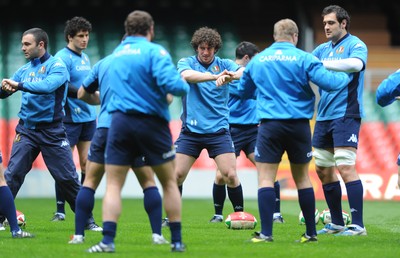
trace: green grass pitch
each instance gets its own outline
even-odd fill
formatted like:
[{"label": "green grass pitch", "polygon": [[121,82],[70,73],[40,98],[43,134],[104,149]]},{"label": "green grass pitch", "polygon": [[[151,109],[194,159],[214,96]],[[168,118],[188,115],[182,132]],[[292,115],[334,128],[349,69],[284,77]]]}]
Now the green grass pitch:
[{"label": "green grass pitch", "polygon": [[[355,237],[338,237],[331,235],[320,235],[318,243],[302,244],[295,242],[305,230],[305,226],[298,224],[299,205],[297,201],[282,200],[282,211],[286,224],[274,224],[274,242],[256,244],[247,242],[253,230],[228,230],[223,223],[215,224],[207,222],[213,216],[213,207],[211,199],[183,199],[183,238],[188,250],[184,253],[170,253],[170,245],[152,245],[151,240],[151,232],[147,216],[144,210],[142,199],[123,199],[123,211],[118,226],[116,241],[116,254],[91,254],[84,252],[87,248],[101,240],[101,233],[86,231],[85,243],[80,245],[71,245],[67,243],[70,237],[74,232],[74,215],[68,207],[66,221],[62,222],[49,222],[56,207],[54,199],[24,199],[16,198],[17,209],[25,213],[27,221],[26,230],[35,233],[36,237],[32,239],[12,239],[8,228],[4,231],[0,231],[0,252],[2,257],[41,257],[92,257],[96,256],[161,258],[166,257],[216,258],[223,257],[307,257],[400,257],[400,222],[399,202],[384,201],[366,201],[364,205],[364,217],[368,235]],[[258,219],[257,200],[245,200],[245,211],[252,213]],[[97,222],[101,225],[101,200],[97,199],[94,214]],[[228,199],[225,203],[225,217],[233,210]],[[326,206],[324,201],[317,201],[317,207],[321,212]],[[163,234],[168,240],[170,236],[168,228],[162,228]],[[343,207],[347,212],[348,208],[347,202],[343,202]],[[321,228],[323,224],[318,224],[317,229]],[[260,230],[259,223],[255,230]]]}]

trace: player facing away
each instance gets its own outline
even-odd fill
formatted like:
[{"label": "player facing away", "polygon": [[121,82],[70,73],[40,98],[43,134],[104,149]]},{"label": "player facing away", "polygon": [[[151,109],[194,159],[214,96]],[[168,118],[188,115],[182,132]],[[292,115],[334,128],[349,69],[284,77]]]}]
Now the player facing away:
[{"label": "player facing away", "polygon": [[[235,80],[227,85],[229,85],[229,98],[228,105],[230,110],[229,119],[229,128],[234,145],[236,157],[239,157],[241,151],[243,151],[248,159],[255,165],[254,150],[256,142],[259,121],[256,110],[256,99],[242,99],[237,89],[240,80]],[[210,222],[216,223],[219,222],[223,222],[223,210],[226,197],[226,185],[224,179],[218,169],[217,170],[212,192],[215,213]],[[235,62],[244,68],[252,58],[259,52],[259,48],[251,42],[244,41],[239,43],[235,50]],[[274,184],[276,196],[276,202],[274,216],[274,222],[279,223],[283,223],[284,221],[280,211],[280,185],[278,180]]]},{"label": "player facing away", "polygon": [[[112,85],[109,80],[108,69],[113,55],[109,55],[95,64],[87,77],[78,91],[78,98],[83,100],[90,104],[101,105],[95,134],[92,140],[88,156],[86,174],[85,179],[76,199],[75,222],[75,232],[73,238],[68,242],[71,244],[80,244],[84,242],[84,236],[85,222],[92,212],[95,204],[95,192],[99,185],[104,174],[104,155],[108,132],[111,122],[111,116],[106,109],[111,97],[111,92],[110,88]],[[152,232],[152,240],[154,244],[168,244],[169,242],[162,236],[161,229],[162,207],[162,199],[155,182],[154,174],[151,168],[147,166],[143,166],[144,161],[140,158],[133,162],[133,169],[143,190],[144,196],[144,206],[150,221]]]},{"label": "player facing away", "polygon": [[176,96],[185,96],[189,91],[189,86],[181,77],[177,71],[168,52],[161,45],[150,42],[154,39],[154,22],[152,16],[145,11],[135,10],[128,15],[125,21],[125,29],[126,37],[114,51],[109,71],[110,81],[117,86],[111,87],[112,93],[111,100],[107,106],[107,110],[112,114],[112,121],[108,132],[105,155],[106,191],[103,200],[103,237],[101,241],[88,249],[89,253],[100,252],[115,252],[115,245],[114,241],[117,231],[117,223],[121,213],[121,191],[133,160],[144,156],[147,165],[152,167],[163,188],[164,208],[170,220],[169,226],[171,234],[171,252],[185,252],[185,246],[182,241],[181,206],[181,200],[174,170],[175,151],[169,126],[170,117],[167,97],[169,93]]},{"label": "player facing away", "polygon": [[[313,137],[314,156],[317,174],[322,184],[326,202],[331,212],[332,222],[325,225],[323,229],[319,230],[317,234],[336,234],[345,236],[366,235],[367,233],[363,220],[363,186],[356,169],[356,156],[361,120],[363,113],[362,101],[364,82],[364,75],[368,53],[367,46],[357,37],[348,32],[350,25],[350,17],[346,10],[336,4],[323,8],[322,15],[325,34],[329,41],[317,46],[313,54],[322,61],[325,67],[334,71],[343,71],[350,74],[351,80],[347,87],[332,94],[321,89],[316,120]],[[337,169],[345,185],[352,218],[352,224],[345,226],[342,217],[342,192],[340,182],[335,170]]]},{"label": "player facing away", "polygon": [[[94,134],[96,127],[96,110],[94,106],[88,104],[81,100],[77,99],[76,93],[83,81],[90,71],[91,65],[89,57],[84,51],[87,47],[89,42],[90,34],[92,27],[91,23],[83,17],[76,16],[66,22],[64,30],[64,35],[67,46],[57,52],[55,57],[61,59],[66,65],[69,75],[67,99],[65,105],[65,114],[63,121],[72,152],[77,148],[81,170],[81,183],[83,183],[85,176],[86,163],[90,142]],[[51,221],[61,221],[65,219],[65,199],[56,183],[55,185],[57,209]],[[87,225],[87,229],[95,231],[103,230],[94,222]]]},{"label": "player facing away", "polygon": [[282,156],[286,150],[290,164],[291,172],[298,191],[298,200],[305,219],[306,231],[300,238],[300,243],[318,242],[315,221],[315,199],[314,190],[309,177],[309,164],[312,158],[311,131],[309,120],[312,119],[314,113],[315,97],[313,90],[308,81],[315,83],[328,92],[334,92],[345,87],[350,80],[348,74],[328,71],[318,59],[311,54],[296,48],[298,40],[298,27],[292,19],[283,19],[274,24],[274,43],[269,47],[265,49],[252,59],[246,67],[239,85],[239,91],[245,99],[256,96],[258,116],[261,120],[256,141],[255,156],[258,175],[258,199],[259,215],[261,222],[261,231],[254,234],[250,241],[256,243],[273,241],[273,216],[275,205],[275,195],[274,184]]}]

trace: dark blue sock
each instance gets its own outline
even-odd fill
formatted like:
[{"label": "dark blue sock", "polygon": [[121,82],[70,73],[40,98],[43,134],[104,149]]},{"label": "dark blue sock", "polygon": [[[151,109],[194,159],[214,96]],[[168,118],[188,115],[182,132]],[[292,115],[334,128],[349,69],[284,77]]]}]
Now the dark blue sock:
[{"label": "dark blue sock", "polygon": [[20,228],[19,228],[16,216],[16,209],[13,196],[8,186],[1,186],[0,189],[0,214],[4,215],[7,219],[9,223],[11,232],[15,231],[19,231]]},{"label": "dark blue sock", "polygon": [[65,198],[60,187],[56,182],[55,185],[55,189],[56,199],[56,203],[57,211],[55,212],[65,214]]},{"label": "dark blue sock", "polygon": [[226,198],[226,185],[218,185],[214,183],[213,186],[213,200],[214,204],[215,214],[222,215],[223,213],[224,202]]},{"label": "dark blue sock", "polygon": [[92,214],[95,202],[95,190],[83,186],[79,191],[77,195],[76,201],[75,214],[75,234],[78,235],[84,235],[85,225],[86,225],[89,218]]},{"label": "dark blue sock", "polygon": [[103,222],[103,233],[102,231],[103,237],[102,242],[107,245],[114,242],[114,239],[116,235],[117,224],[116,222],[106,221],[107,222]]},{"label": "dark blue sock", "polygon": [[228,185],[227,188],[228,196],[232,204],[233,208],[235,212],[244,210],[244,204],[243,193],[241,184],[238,184],[240,185],[234,188],[230,188]]},{"label": "dark blue sock", "polygon": [[266,236],[272,236],[273,222],[273,215],[275,208],[275,200],[276,198],[274,188],[270,187],[263,187],[258,190],[258,205],[261,224],[261,233],[265,235]]},{"label": "dark blue sock", "polygon": [[181,227],[181,222],[169,222],[169,226],[171,234],[171,244],[177,243],[178,242],[182,242]]},{"label": "dark blue sock", "polygon": [[280,185],[279,181],[275,181],[274,186],[274,187],[276,198],[275,213],[280,213],[280,203],[281,205],[280,196]]},{"label": "dark blue sock", "polygon": [[332,223],[339,225],[344,226],[344,223],[342,213],[342,193],[340,183],[339,181],[331,183],[330,183],[323,185],[323,189],[327,205],[330,210]]},{"label": "dark blue sock", "polygon": [[155,187],[149,187],[143,190],[144,196],[144,207],[148,215],[148,216],[152,230],[152,233],[155,233],[161,235],[161,231],[162,209],[162,199],[157,187],[153,186]]},{"label": "dark blue sock", "polygon": [[345,184],[347,190],[348,200],[350,208],[352,223],[353,224],[359,225],[360,227],[364,227],[363,220],[363,186],[361,180],[357,180],[355,181],[349,182]]},{"label": "dark blue sock", "polygon": [[298,190],[298,194],[299,204],[303,214],[306,224],[306,234],[309,236],[315,236],[317,235],[316,231],[315,220],[315,198],[314,191],[312,187],[308,188]]}]

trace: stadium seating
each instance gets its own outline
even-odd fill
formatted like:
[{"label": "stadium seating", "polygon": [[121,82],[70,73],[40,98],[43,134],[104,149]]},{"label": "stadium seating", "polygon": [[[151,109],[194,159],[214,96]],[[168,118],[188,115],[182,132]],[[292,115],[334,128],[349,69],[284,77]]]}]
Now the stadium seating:
[{"label": "stadium seating", "polygon": [[[380,121],[375,122],[368,122],[362,123],[359,139],[360,148],[359,152],[359,158],[366,162],[373,160],[373,169],[379,171],[379,169],[386,170],[392,170],[396,163],[398,152],[396,145],[392,140],[392,136],[387,132],[384,122]],[[366,152],[369,152],[373,155],[367,160],[367,156]],[[366,165],[360,162],[360,166]]]}]

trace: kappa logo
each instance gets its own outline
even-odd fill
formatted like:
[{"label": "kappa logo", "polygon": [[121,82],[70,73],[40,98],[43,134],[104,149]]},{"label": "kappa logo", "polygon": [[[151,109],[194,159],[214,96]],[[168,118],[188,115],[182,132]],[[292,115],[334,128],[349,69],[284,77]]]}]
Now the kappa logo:
[{"label": "kappa logo", "polygon": [[68,141],[64,140],[63,142],[62,140],[61,147],[69,146],[69,145]]},{"label": "kappa logo", "polygon": [[357,143],[358,142],[357,137],[355,134],[352,134],[350,138],[346,141],[351,142]]}]

